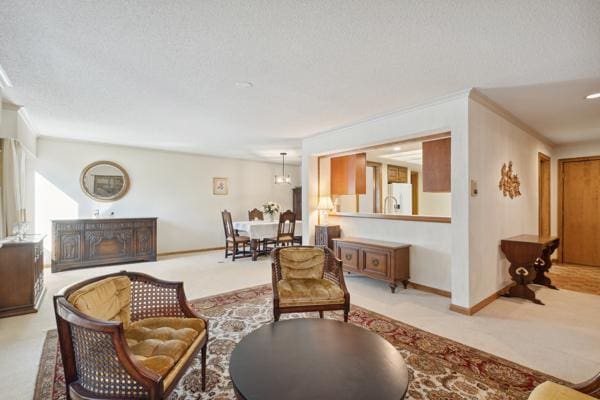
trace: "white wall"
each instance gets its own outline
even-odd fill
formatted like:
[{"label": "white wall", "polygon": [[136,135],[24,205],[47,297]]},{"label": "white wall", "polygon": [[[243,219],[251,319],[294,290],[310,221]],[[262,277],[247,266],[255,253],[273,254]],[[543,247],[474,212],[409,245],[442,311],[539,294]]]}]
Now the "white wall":
[{"label": "white wall", "polygon": [[[292,187],[300,185],[300,169],[296,166],[285,167],[292,177],[292,185],[274,185],[273,176],[281,171],[281,165],[268,163],[141,149],[137,148],[40,138],[38,142],[38,158],[30,162],[30,168],[37,173],[37,215],[36,227],[49,233],[48,219],[70,217],[91,218],[95,209],[100,209],[103,217],[114,211],[116,217],[158,217],[158,253],[165,252],[223,246],[224,236],[220,212],[223,208],[230,210],[234,219],[247,219],[247,211],[255,207],[260,208],[263,203],[270,200],[280,203],[285,210],[292,207]],[[83,168],[90,163],[99,160],[113,160],[123,166],[130,176],[131,186],[125,197],[113,203],[96,202],[85,195],[80,188],[79,177]],[[229,196],[217,196],[212,194],[212,177],[229,177]]]},{"label": "white wall", "polygon": [[362,221],[349,217],[340,217],[339,221],[344,233],[351,232],[361,237],[411,243],[411,274],[416,282],[452,292],[452,303],[461,306],[469,306],[468,209],[468,92],[463,92],[423,105],[308,138],[303,141],[302,179],[303,183],[303,219],[309,223],[303,224],[305,241],[314,240],[314,225],[317,221],[318,185],[318,156],[394,141],[419,137],[431,134],[452,131],[452,224],[405,221],[392,221],[373,219]]},{"label": "white wall", "polygon": [[[499,247],[501,239],[519,234],[538,234],[538,152],[554,157],[550,147],[494,112],[474,100],[469,100],[469,174],[472,179],[477,181],[479,195],[470,198],[469,207],[470,291],[470,304],[475,304],[507,285],[510,281],[508,270],[508,263]],[[502,164],[513,161],[513,170],[520,178],[522,196],[512,199],[504,197],[498,186]]]},{"label": "white wall", "polygon": [[558,160],[562,159],[571,158],[595,156],[600,156],[600,138],[599,140],[568,145],[561,145],[553,148],[553,156],[551,162],[551,190],[552,206],[551,229],[553,234],[557,236],[557,223],[558,213],[557,209],[558,197]]}]

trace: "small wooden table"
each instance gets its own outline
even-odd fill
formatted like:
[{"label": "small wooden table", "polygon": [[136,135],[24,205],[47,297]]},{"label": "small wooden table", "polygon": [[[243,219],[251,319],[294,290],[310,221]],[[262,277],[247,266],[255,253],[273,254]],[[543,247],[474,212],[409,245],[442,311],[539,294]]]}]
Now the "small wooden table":
[{"label": "small wooden table", "polygon": [[276,322],[263,326],[242,339],[231,355],[229,371],[237,398],[244,400],[262,400],[279,399],[284,400],[329,399],[362,400],[366,399],[393,400],[404,399],[409,381],[408,370],[400,353],[387,341],[371,331],[340,321],[315,319],[296,319]]},{"label": "small wooden table", "polygon": [[556,237],[546,237],[535,235],[519,235],[501,240],[501,248],[510,263],[509,273],[516,284],[511,287],[505,296],[510,297],[518,297],[526,299],[538,304],[543,305],[541,301],[535,297],[535,293],[526,286],[531,283],[541,285],[558,290],[551,282],[550,278],[544,275],[550,268],[552,264],[550,257],[559,245],[559,239]]}]

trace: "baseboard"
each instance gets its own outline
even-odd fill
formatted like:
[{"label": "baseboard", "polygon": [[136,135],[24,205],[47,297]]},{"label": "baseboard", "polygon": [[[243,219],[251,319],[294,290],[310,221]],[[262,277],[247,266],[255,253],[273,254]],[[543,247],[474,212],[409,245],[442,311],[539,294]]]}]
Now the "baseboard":
[{"label": "baseboard", "polygon": [[414,289],[446,297],[450,298],[451,296],[451,292],[444,290],[427,286],[412,282],[409,282],[409,286],[413,287]]},{"label": "baseboard", "polygon": [[157,255],[158,257],[165,256],[179,255],[195,253],[206,252],[220,250],[224,250],[223,246],[219,247],[204,248],[194,249],[184,250],[158,253]]},{"label": "baseboard", "polygon": [[462,314],[470,316],[478,312],[498,298],[507,291],[510,286],[513,284],[511,283],[489,296],[484,299],[478,303],[471,307],[467,308],[453,304],[450,304],[449,309],[452,311]]}]

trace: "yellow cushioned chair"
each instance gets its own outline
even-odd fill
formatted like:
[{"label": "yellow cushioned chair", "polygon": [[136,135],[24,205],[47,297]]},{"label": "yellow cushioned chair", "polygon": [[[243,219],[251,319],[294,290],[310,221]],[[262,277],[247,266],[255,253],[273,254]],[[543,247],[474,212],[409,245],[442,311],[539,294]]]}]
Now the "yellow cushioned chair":
[{"label": "yellow cushioned chair", "polygon": [[341,261],[336,258],[331,250],[323,247],[301,246],[276,248],[272,251],[272,271],[274,319],[278,321],[282,313],[318,311],[321,318],[323,318],[323,312],[330,310],[344,310],[344,319],[347,323],[350,304],[350,296],[345,285]]},{"label": "yellow cushioned chair", "polygon": [[201,349],[202,377],[202,390],[206,389],[206,349],[208,338],[208,322],[196,314],[188,305],[181,282],[170,282],[162,281],[145,274],[122,271],[118,273],[96,277],[65,288],[54,297],[54,304],[68,397],[89,399],[126,398],[162,399],[170,393],[197,353]]},{"label": "yellow cushioned chair", "polygon": [[600,373],[593,378],[585,382],[570,387],[547,381],[536,387],[531,393],[528,399],[531,400],[593,400],[595,397],[600,399]]}]

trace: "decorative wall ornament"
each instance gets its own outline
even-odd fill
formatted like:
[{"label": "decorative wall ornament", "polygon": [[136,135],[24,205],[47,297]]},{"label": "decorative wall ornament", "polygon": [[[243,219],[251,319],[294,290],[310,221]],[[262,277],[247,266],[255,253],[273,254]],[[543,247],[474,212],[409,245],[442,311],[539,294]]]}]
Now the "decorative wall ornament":
[{"label": "decorative wall ornament", "polygon": [[521,196],[520,187],[520,180],[517,174],[513,174],[513,165],[512,161],[509,161],[508,168],[505,162],[501,169],[501,178],[499,182],[499,190],[502,191],[504,196],[508,196],[512,199],[516,197]]}]

